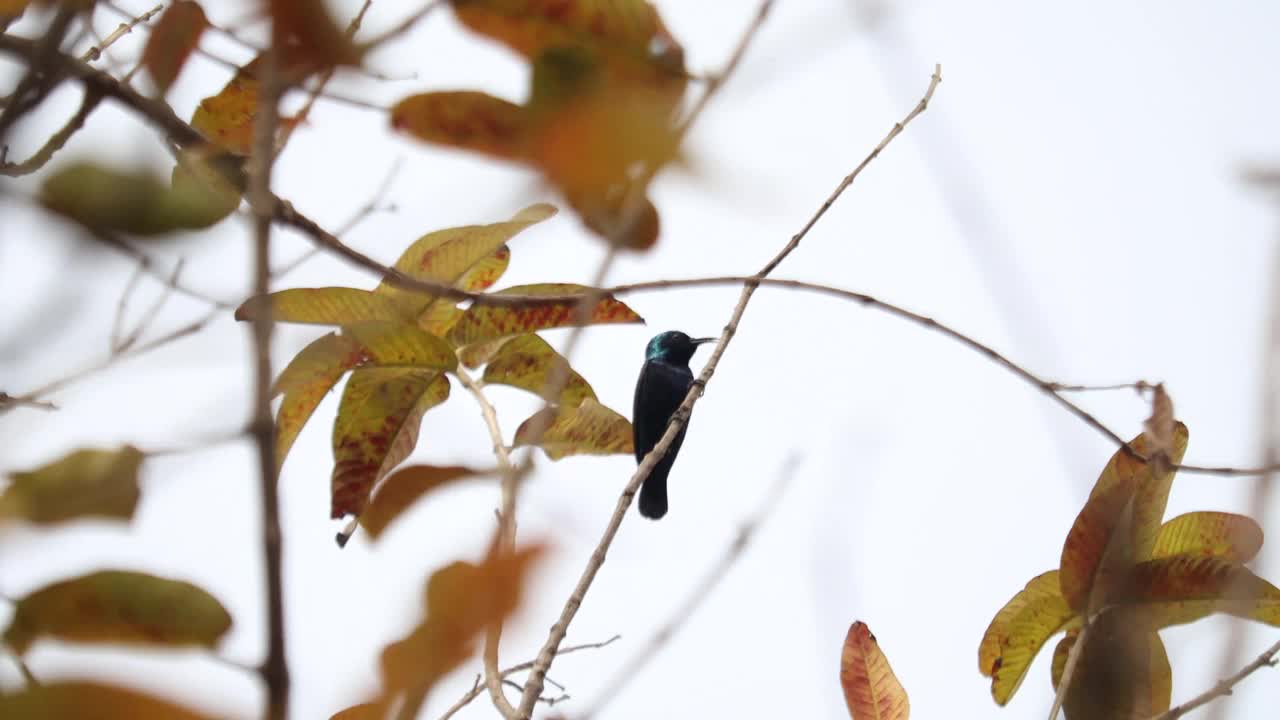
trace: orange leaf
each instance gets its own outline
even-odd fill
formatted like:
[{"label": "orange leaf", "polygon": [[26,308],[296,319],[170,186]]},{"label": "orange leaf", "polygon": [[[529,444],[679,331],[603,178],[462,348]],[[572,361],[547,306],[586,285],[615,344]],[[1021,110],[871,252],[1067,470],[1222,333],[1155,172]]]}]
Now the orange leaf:
[{"label": "orange leaf", "polygon": [[362,53],[335,23],[323,0],[267,0],[268,11],[271,15],[275,47],[286,49],[287,56],[292,60],[298,60],[321,67],[340,65],[360,65]]},{"label": "orange leaf", "polygon": [[906,720],[909,716],[909,700],[907,694],[893,672],[889,662],[866,624],[856,621],[850,627],[843,646],[841,661],[840,680],[851,717],[855,720]]},{"label": "orange leaf", "polygon": [[1146,626],[1133,613],[1111,610],[1096,617],[1090,627],[1067,692],[1064,706],[1067,718],[1095,720],[1124,720],[1153,717],[1169,709],[1172,691],[1172,675],[1165,647],[1158,634]]},{"label": "orange leaf", "polygon": [[396,321],[413,322],[413,315],[407,315],[402,308],[389,298],[364,290],[342,287],[288,289],[249,299],[235,311],[235,320],[251,321],[264,311],[269,311],[275,321],[327,325],[349,325],[370,321]]},{"label": "orange leaf", "polygon": [[198,44],[203,32],[210,26],[207,17],[199,4],[190,0],[178,0],[166,10],[154,28],[143,52],[142,61],[162,95],[166,93]]},{"label": "orange leaf", "polygon": [[983,675],[992,677],[991,690],[996,703],[1003,706],[1016,693],[1036,655],[1047,640],[1065,627],[1075,615],[1061,595],[1058,571],[1049,571],[1034,578],[999,611],[985,633],[979,648],[979,669]]},{"label": "orange leaf", "polygon": [[[488,384],[503,384],[523,389],[540,396],[546,391],[553,367],[568,362],[538,335],[527,334],[514,337],[504,345],[488,363],[483,376],[484,382]],[[596,399],[595,393],[582,376],[567,367],[568,377],[556,402],[562,406],[572,408],[579,406],[585,398]]]},{"label": "orange leaf", "polygon": [[1183,554],[1194,554],[1216,556],[1237,563],[1246,563],[1255,557],[1263,544],[1263,532],[1256,522],[1246,516],[1229,513],[1201,511],[1189,513],[1176,517],[1161,526],[1151,554],[1152,560]]},{"label": "orange leaf", "polygon": [[399,368],[366,368],[354,371],[345,388],[334,427],[333,444],[335,463],[331,479],[332,493],[331,516],[335,518],[361,514],[376,483],[409,455],[416,446],[419,428],[424,413],[448,399],[450,387],[448,379],[437,371]]},{"label": "orange leaf", "polygon": [[331,716],[329,720],[384,720],[388,715],[390,708],[387,702],[373,702],[361,704],[347,708]]},{"label": "orange leaf", "polygon": [[547,424],[547,428],[536,445],[542,448],[553,461],[570,455],[589,454],[595,455],[634,454],[632,425],[625,418],[591,398],[585,398],[578,407],[549,408],[539,412],[524,422],[516,431],[514,443],[517,447],[530,444],[534,426]]},{"label": "orange leaf", "polygon": [[423,141],[475,152],[499,159],[519,162],[525,158],[526,122],[525,111],[521,106],[485,93],[473,91],[444,91],[412,95],[400,101],[389,111],[392,129],[407,133]]},{"label": "orange leaf", "polygon": [[205,591],[190,583],[165,579],[137,572],[105,570],[47,586],[24,597],[16,603],[12,621],[4,636],[5,643],[22,655],[38,637],[52,637],[72,641],[177,646],[193,645],[214,648],[231,626],[231,617],[220,603]]},{"label": "orange leaf", "polygon": [[10,720],[46,720],[56,718],[77,718],[97,720],[211,720],[212,716],[199,713],[166,700],[157,698],[132,690],[88,682],[60,681],[51,683],[30,686],[10,694],[0,694],[0,716]]},{"label": "orange leaf", "polygon": [[[448,339],[456,345],[468,345],[489,340],[551,328],[580,325],[578,305],[580,300],[542,304],[520,307],[472,306],[451,330]],[[642,323],[643,319],[623,303],[606,294],[592,309],[585,324]],[[513,287],[500,291],[495,295],[563,296],[582,295],[590,290],[584,286],[569,284],[539,284]]]},{"label": "orange leaf", "polygon": [[[1119,485],[1135,488],[1137,495],[1134,506],[1133,545],[1135,557],[1144,559],[1149,556],[1164,515],[1173,476],[1172,472],[1161,473],[1158,478],[1152,467],[1130,456],[1122,448],[1114,453],[1100,475],[1090,495],[1090,499]],[[1187,449],[1189,434],[1186,426],[1178,421],[1173,427],[1173,447],[1168,459],[1173,464],[1180,463]],[[1155,446],[1150,436],[1144,432],[1128,442],[1135,452],[1148,457],[1154,452]]]},{"label": "orange leaf", "polygon": [[1105,491],[1090,498],[1075,520],[1063,546],[1060,567],[1061,592],[1069,607],[1077,613],[1092,612],[1117,580],[1117,576],[1128,569],[1134,560],[1131,538],[1134,503],[1134,488],[1131,481],[1118,483],[1109,487]]},{"label": "orange leaf", "polygon": [[406,637],[386,647],[381,657],[384,696],[390,696],[408,688],[419,688],[426,692],[442,677],[463,663],[475,650],[475,641],[480,632],[493,623],[502,621],[520,605],[523,587],[531,567],[543,552],[542,546],[533,546],[508,554],[489,555],[480,566],[464,562],[455,562],[433,573],[426,586],[426,615],[422,623]]},{"label": "orange leaf", "polygon": [[81,518],[131,519],[140,496],[138,473],[145,456],[134,447],[125,446],[118,450],[77,450],[52,463],[33,470],[11,474],[11,482],[0,495],[0,525],[12,517],[36,524],[53,524]]},{"label": "orange leaf", "polygon": [[1216,612],[1227,613],[1280,627],[1280,590],[1241,565],[1219,557],[1192,555],[1179,555],[1142,562],[1133,567],[1123,586],[1118,589],[1108,601],[1118,604],[1138,606],[1157,628],[1192,622]]},{"label": "orange leaf", "polygon": [[459,466],[444,467],[423,465],[416,465],[403,468],[391,474],[380,484],[358,520],[375,541],[386,528],[423,496],[441,487],[457,480],[482,474],[470,468]]},{"label": "orange leaf", "polygon": [[532,61],[551,47],[582,47],[606,54],[620,73],[644,69],[668,82],[684,84],[683,50],[670,34],[651,4],[642,0],[622,0],[618,2],[592,2],[581,0],[451,0],[458,20],[475,32],[491,37]]}]

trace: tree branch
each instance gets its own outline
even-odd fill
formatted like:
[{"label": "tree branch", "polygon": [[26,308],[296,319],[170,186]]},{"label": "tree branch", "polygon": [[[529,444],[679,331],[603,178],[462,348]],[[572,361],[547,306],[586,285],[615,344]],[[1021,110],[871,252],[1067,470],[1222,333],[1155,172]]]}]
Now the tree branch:
[{"label": "tree branch", "polygon": [[1182,704],[1174,707],[1152,720],[1175,720],[1219,697],[1230,695],[1234,686],[1256,671],[1264,667],[1275,667],[1280,661],[1280,640],[1236,673],[1225,679],[1220,681],[1211,689]]},{"label": "tree branch", "polygon": [[[268,620],[268,648],[260,673],[267,690],[267,719],[284,720],[288,717],[290,680],[286,654],[282,565],[282,543],[275,448],[275,425],[270,406],[272,373],[270,345],[274,323],[269,311],[257,314],[252,324],[254,357],[255,399],[252,431],[257,451],[263,512],[263,535],[262,540]],[[274,51],[267,51],[260,81],[258,107],[253,126],[253,151],[249,161],[247,194],[254,209],[254,262],[255,294],[264,295],[270,291],[270,248],[272,216],[269,212],[270,187],[278,120],[278,108],[282,85]]]},{"label": "tree branch", "polygon": [[728,545],[720,558],[687,595],[685,599],[658,630],[652,634],[647,644],[617,671],[593,704],[574,719],[585,720],[600,714],[603,708],[614,699],[667,644],[713,592],[746,550],[759,527],[775,508],[793,477],[797,459],[793,457],[788,459],[781,472],[754,514],[742,522],[732,542]]}]

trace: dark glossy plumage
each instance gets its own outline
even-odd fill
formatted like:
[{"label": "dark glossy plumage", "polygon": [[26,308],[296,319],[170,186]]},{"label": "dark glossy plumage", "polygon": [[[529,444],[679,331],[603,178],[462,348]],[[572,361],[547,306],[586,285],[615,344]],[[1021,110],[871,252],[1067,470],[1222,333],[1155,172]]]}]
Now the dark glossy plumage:
[{"label": "dark glossy plumage", "polygon": [[[638,464],[655,447],[665,433],[669,421],[687,394],[694,378],[688,364],[698,345],[716,340],[713,338],[692,338],[682,332],[668,331],[653,337],[646,348],[646,359],[637,382],[633,411],[633,425],[635,453]],[[664,516],[668,510],[667,491],[667,479],[673,463],[685,437],[686,422],[663,458],[658,463],[642,485],[639,496],[639,510],[644,517],[658,519]]]}]

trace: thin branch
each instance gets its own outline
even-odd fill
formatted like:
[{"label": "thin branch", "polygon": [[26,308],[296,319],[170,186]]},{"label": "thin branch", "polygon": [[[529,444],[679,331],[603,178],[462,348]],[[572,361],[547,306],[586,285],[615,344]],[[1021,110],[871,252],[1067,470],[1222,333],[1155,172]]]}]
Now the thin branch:
[{"label": "thin branch", "polygon": [[1139,380],[1134,382],[1103,385],[1087,385],[1052,382],[1047,383],[1047,387],[1057,392],[1105,392],[1123,390],[1132,390],[1141,394],[1152,390],[1155,385],[1144,380]]},{"label": "thin branch", "polygon": [[1227,678],[1218,682],[1213,688],[1180,705],[1174,707],[1152,720],[1175,720],[1217,698],[1232,694],[1234,686],[1256,671],[1264,667],[1275,667],[1280,661],[1280,642],[1276,642],[1251,662],[1246,665],[1239,671]]},{"label": "thin branch", "polygon": [[127,310],[130,299],[140,283],[144,273],[143,264],[137,263],[117,303],[109,338],[109,347],[112,354],[117,353],[124,349],[122,341]]},{"label": "thin branch", "polygon": [[112,351],[116,353],[126,350],[137,342],[140,337],[154,321],[172,294],[171,289],[177,282],[184,265],[184,261],[179,259],[173,270],[166,287],[140,318],[134,330],[113,345]]},{"label": "thin branch", "polygon": [[[59,50],[74,18],[81,10],[68,4],[61,4],[43,37],[38,40],[25,40],[30,49],[26,70],[0,112],[0,150],[4,149],[3,140],[7,132],[18,119],[41,103],[58,81],[48,72],[50,64],[54,63],[62,54]],[[13,37],[3,33],[4,38]]]},{"label": "thin branch", "polygon": [[598,699],[575,719],[582,720],[597,716],[607,704],[618,697],[629,682],[637,677],[642,669],[660,652],[698,610],[735,565],[749,545],[759,527],[777,506],[794,475],[797,460],[794,456],[789,458],[755,513],[741,523],[733,540],[726,548],[718,560],[686,596],[680,605],[650,638],[646,645],[621,667],[598,695]]},{"label": "thin branch", "polygon": [[[484,394],[483,390],[461,366],[454,371],[460,382],[474,397],[481,410],[503,478],[501,485],[503,514],[499,526],[498,547],[504,549],[513,546],[515,533],[514,514],[516,484],[514,480],[517,473],[506,448],[495,409]],[[507,698],[503,689],[503,679],[498,669],[502,624],[498,621],[487,627],[483,656],[485,685],[496,708],[506,718],[516,717],[516,710]]]},{"label": "thin branch", "polygon": [[0,392],[0,412],[6,411],[12,407],[21,406],[51,411],[55,411],[59,408],[52,403],[40,401],[23,397],[16,397],[4,392]]},{"label": "thin branch", "polygon": [[143,14],[131,18],[126,22],[121,24],[110,34],[98,44],[92,47],[82,55],[80,59],[85,62],[92,62],[98,60],[104,51],[121,38],[131,32],[136,26],[148,22],[163,10],[164,4],[159,4]]},{"label": "thin branch", "polygon": [[[446,711],[438,720],[448,720],[467,705],[481,695],[484,689],[480,681],[481,676],[477,675],[476,681],[473,685],[472,689]],[[558,655],[562,656],[583,650],[592,649],[599,649],[607,646],[620,639],[621,635],[616,635],[602,642],[584,644],[566,647],[559,650]],[[534,661],[528,661],[503,670],[499,675],[504,679],[512,674],[530,669],[534,666]]]},{"label": "thin branch", "polygon": [[222,310],[229,310],[235,308],[233,304],[210,296],[179,283],[174,272],[165,272],[159,269],[155,260],[150,256],[115,234],[99,229],[91,229],[90,234],[101,243],[133,259],[140,269],[166,287],[179,293],[208,304],[210,307]]},{"label": "thin branch", "polygon": [[851,174],[843,179],[832,194],[798,233],[754,277],[755,282],[745,284],[739,300],[706,365],[668,425],[665,433],[651,452],[647,454],[618,499],[615,509],[596,548],[590,557],[580,578],[538,655],[519,708],[522,718],[529,717],[543,684],[542,679],[555,657],[555,651],[565,634],[601,566],[640,485],[665,454],[685,424],[694,405],[701,395],[733,337],[758,284],[796,248],[807,233],[857,176],[912,119],[923,112],[941,80],[941,66],[936,66],[925,95],[903,121],[896,123],[887,136]]},{"label": "thin branch", "polygon": [[0,175],[14,177],[27,175],[37,171],[44,167],[58,151],[62,149],[74,134],[82,129],[90,114],[95,110],[102,100],[102,94],[86,88],[80,106],[61,128],[47,139],[43,146],[25,161],[17,163],[0,162]]},{"label": "thin branch", "polygon": [[1064,702],[1085,644],[1087,640],[1090,626],[1090,619],[1086,616],[1078,634],[1068,653],[1062,674],[1059,681],[1049,716],[1049,720],[1055,720]]},{"label": "thin branch", "polygon": [[[259,672],[267,690],[267,719],[284,720],[288,717],[290,680],[286,654],[285,622],[282,574],[282,542],[275,448],[275,426],[271,410],[271,386],[272,374],[270,344],[275,322],[268,311],[256,315],[252,325],[255,387],[255,408],[251,427],[257,450],[263,511],[263,533],[262,544],[268,617],[268,650]],[[279,118],[278,109],[282,86],[274,51],[267,51],[260,83],[258,107],[253,126],[253,151],[250,157],[247,194],[251,198],[255,213],[254,274],[256,295],[266,295],[270,289],[270,248],[272,217],[268,210],[275,141]]]}]

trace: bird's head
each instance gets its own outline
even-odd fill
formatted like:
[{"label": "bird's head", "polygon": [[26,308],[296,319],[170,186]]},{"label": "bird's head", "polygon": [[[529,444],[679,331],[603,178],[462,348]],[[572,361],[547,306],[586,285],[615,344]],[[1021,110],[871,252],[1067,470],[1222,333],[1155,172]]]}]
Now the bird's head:
[{"label": "bird's head", "polygon": [[715,342],[718,338],[693,338],[681,331],[667,331],[654,336],[649,342],[646,349],[646,360],[661,360],[681,364],[687,364],[692,357],[698,345]]}]

